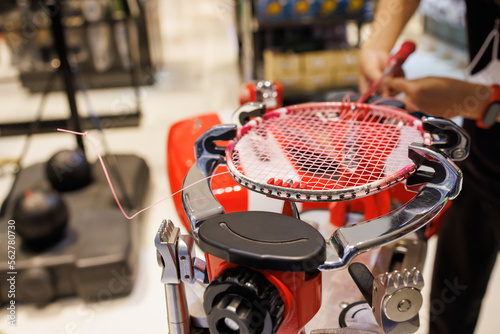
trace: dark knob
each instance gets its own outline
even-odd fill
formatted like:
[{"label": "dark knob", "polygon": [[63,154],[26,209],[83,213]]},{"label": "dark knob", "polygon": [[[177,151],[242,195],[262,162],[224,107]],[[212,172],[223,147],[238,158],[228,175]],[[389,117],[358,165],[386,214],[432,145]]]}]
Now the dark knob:
[{"label": "dark knob", "polygon": [[84,153],[78,149],[76,150],[64,150],[56,153],[50,158],[46,165],[46,175],[53,188],[62,191],[69,191],[79,189],[88,185],[91,181],[91,167],[86,158]]},{"label": "dark knob", "polygon": [[19,274],[18,279],[18,299],[23,302],[34,303],[40,305],[44,305],[50,302],[54,299],[56,293],[51,275],[47,269],[43,268],[31,268]]},{"label": "dark knob", "polygon": [[64,234],[68,220],[68,209],[60,195],[52,191],[35,190],[33,191],[25,191],[17,200],[14,207],[13,217],[16,222],[16,229],[27,247],[36,250],[41,250],[54,244],[61,239]]},{"label": "dark knob", "polygon": [[277,288],[267,280],[263,274],[244,267],[236,267],[225,270],[223,274],[210,283],[204,294],[204,306],[207,316],[210,333],[231,334],[268,334],[275,333],[283,321],[284,305]]}]

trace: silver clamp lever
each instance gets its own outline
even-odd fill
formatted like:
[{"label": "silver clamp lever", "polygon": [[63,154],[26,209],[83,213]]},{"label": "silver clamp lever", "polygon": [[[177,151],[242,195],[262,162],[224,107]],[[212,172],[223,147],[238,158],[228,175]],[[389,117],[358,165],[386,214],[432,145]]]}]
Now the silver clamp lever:
[{"label": "silver clamp lever", "polygon": [[164,220],[161,224],[159,229],[155,237],[155,245],[157,249],[157,257],[158,265],[163,268],[162,273],[161,282],[165,284],[168,324],[170,334],[186,334],[190,332],[190,319],[185,290],[184,283],[192,283],[205,280],[206,265],[204,261],[199,259],[194,256],[194,239],[189,235],[181,235],[179,228],[174,226],[173,222]]}]

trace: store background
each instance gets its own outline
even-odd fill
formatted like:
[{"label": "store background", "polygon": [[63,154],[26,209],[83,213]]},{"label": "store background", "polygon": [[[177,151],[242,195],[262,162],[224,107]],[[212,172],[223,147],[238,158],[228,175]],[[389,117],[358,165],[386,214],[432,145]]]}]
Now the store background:
[{"label": "store background", "polygon": [[[140,87],[143,116],[139,126],[131,128],[110,128],[104,131],[113,153],[133,153],[146,159],[151,171],[150,190],[146,200],[148,204],[168,196],[170,192],[166,170],[166,140],[169,128],[174,123],[188,117],[215,111],[230,112],[238,106],[238,91],[242,81],[239,69],[234,1],[228,0],[159,0],[159,6],[162,58],[161,66],[154,85]],[[164,293],[160,278],[161,271],[157,264],[153,238],[162,219],[171,219],[181,225],[171,199],[167,200],[143,214],[142,223],[139,274],[131,295],[115,300],[86,304],[76,298],[61,300],[39,309],[33,306],[19,306],[16,328],[8,326],[6,310],[0,310],[0,334],[18,333],[56,334],[63,333],[167,333]],[[462,47],[455,47],[434,35],[424,34],[424,16],[418,15],[410,23],[403,36],[417,40],[418,50],[405,64],[405,70],[409,79],[432,74],[461,78],[468,58]],[[0,39],[0,122],[27,120],[34,118],[41,94],[31,94],[19,83],[17,69],[11,66],[10,56],[4,41]],[[44,161],[58,150],[74,147],[74,138],[68,134],[54,133],[35,136],[23,163],[27,165]],[[481,334],[500,332],[498,314],[500,290],[500,269],[497,265],[488,289],[477,330]],[[134,110],[133,89],[126,87],[90,91],[90,97],[96,110]],[[68,113],[64,93],[56,92],[49,95],[43,119],[66,117]],[[0,154],[2,158],[17,157],[25,140],[24,136],[0,137]],[[425,271],[426,283],[430,282],[435,238],[429,240],[429,250]],[[422,323],[419,333],[425,333],[429,299],[424,297],[424,308],[420,313]],[[0,180],[1,196],[7,193],[11,180],[4,176]],[[78,100],[81,113],[87,114],[84,102],[80,94]],[[429,11],[438,14],[435,20],[448,11],[434,9]],[[96,158],[95,153],[88,149],[90,161]]]}]

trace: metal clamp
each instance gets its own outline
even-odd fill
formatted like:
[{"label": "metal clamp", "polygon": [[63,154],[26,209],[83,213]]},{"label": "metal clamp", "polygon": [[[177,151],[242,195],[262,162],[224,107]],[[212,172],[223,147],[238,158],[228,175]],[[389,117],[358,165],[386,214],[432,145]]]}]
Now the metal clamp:
[{"label": "metal clamp", "polygon": [[278,93],[276,85],[272,81],[266,80],[259,81],[255,84],[257,99],[257,101],[264,103],[268,108],[274,108],[278,107]]},{"label": "metal clamp", "polygon": [[376,319],[384,333],[413,333],[419,329],[419,318],[418,314],[423,302],[421,291],[424,285],[423,277],[419,270],[414,268],[411,270],[396,271],[379,275],[374,278],[373,288],[372,307]]},{"label": "metal clamp", "polygon": [[239,107],[233,114],[232,117],[232,121],[240,127],[244,125],[253,118],[257,117],[261,117],[265,114],[266,110],[266,104],[262,102],[249,102]]},{"label": "metal clamp", "polygon": [[374,277],[367,267],[361,263],[353,263],[349,268],[349,273],[358,288],[367,302],[371,307],[376,320],[383,333],[413,333],[419,329],[419,318],[418,313],[422,305],[423,299],[421,292],[424,285],[423,276],[417,268],[409,270],[406,269],[383,273]]},{"label": "metal clamp", "polygon": [[467,158],[470,148],[470,136],[460,127],[452,121],[448,119],[437,117],[426,116],[422,118],[424,131],[430,134],[431,136],[432,145],[448,155],[453,161],[461,161]]}]

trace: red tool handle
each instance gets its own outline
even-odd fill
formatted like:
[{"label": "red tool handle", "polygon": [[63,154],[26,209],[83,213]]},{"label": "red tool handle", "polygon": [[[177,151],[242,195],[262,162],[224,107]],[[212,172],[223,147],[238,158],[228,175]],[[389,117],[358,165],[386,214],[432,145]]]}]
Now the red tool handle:
[{"label": "red tool handle", "polygon": [[409,55],[413,53],[416,49],[416,46],[414,42],[410,41],[405,41],[401,46],[398,52],[397,52],[389,58],[389,66],[400,67],[405,62]]},{"label": "red tool handle", "polygon": [[383,75],[378,79],[374,82],[372,84],[368,91],[359,98],[357,102],[360,103],[364,103],[376,89],[382,80],[384,78],[389,75],[396,70],[401,67],[408,57],[408,56],[414,52],[416,48],[416,44],[411,41],[405,41],[397,52],[389,57],[388,65]]}]

